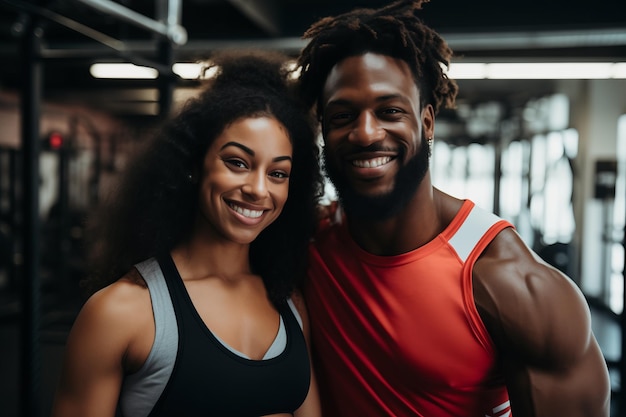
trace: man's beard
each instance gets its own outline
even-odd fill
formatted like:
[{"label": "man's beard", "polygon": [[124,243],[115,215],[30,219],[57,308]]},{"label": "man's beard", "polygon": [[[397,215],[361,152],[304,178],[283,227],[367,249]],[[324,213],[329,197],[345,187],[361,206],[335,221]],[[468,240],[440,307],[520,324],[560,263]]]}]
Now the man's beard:
[{"label": "man's beard", "polygon": [[368,196],[356,193],[342,171],[333,163],[336,159],[329,155],[326,146],[323,150],[325,171],[336,190],[340,201],[347,214],[365,220],[383,221],[390,218],[405,208],[424,178],[429,168],[429,161],[431,152],[429,144],[423,134],[419,152],[404,165],[400,167],[396,175],[393,189],[389,192],[374,196]]}]

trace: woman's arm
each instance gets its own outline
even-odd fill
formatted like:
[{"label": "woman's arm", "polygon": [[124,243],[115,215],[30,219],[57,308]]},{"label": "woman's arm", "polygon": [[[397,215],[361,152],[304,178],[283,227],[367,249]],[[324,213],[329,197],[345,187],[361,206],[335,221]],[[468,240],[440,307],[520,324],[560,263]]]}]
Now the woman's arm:
[{"label": "woman's arm", "polygon": [[52,417],[114,417],[131,342],[136,333],[138,322],[144,313],[138,310],[145,299],[144,294],[147,290],[127,281],[119,281],[94,294],[85,304],[78,315],[69,334],[65,350],[64,361],[52,411]]}]

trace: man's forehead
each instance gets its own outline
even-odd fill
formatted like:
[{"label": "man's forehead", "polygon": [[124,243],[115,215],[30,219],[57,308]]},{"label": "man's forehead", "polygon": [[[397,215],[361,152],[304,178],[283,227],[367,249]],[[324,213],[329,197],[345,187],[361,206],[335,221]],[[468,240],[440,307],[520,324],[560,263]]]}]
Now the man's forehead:
[{"label": "man's forehead", "polygon": [[353,94],[358,95],[366,88],[368,93],[382,96],[419,94],[419,90],[407,63],[403,60],[386,55],[369,52],[361,55],[346,57],[333,66],[326,79],[323,88],[323,98],[325,103],[333,97],[339,89],[345,92],[349,91]]}]

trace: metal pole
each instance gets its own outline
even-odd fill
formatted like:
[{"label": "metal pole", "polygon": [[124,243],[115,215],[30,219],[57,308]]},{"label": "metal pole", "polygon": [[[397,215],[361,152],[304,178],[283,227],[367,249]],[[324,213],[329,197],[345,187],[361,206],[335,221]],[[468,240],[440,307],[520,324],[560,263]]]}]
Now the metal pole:
[{"label": "metal pole", "polygon": [[40,258],[39,241],[40,234],[39,213],[39,150],[40,146],[39,131],[40,103],[42,87],[41,38],[42,33],[38,16],[31,15],[25,24],[22,40],[22,60],[21,123],[23,158],[23,243],[23,271],[22,282],[21,359],[21,415],[25,417],[39,417],[41,412],[40,401],[40,384],[39,307],[40,284],[39,269]]},{"label": "metal pole", "polygon": [[[171,112],[173,100],[173,96],[177,78],[176,74],[172,73],[172,68],[175,61],[175,52],[171,41],[166,39],[158,39],[158,58],[159,62],[163,68],[168,69],[165,71],[159,71],[158,84],[159,96],[158,103],[159,107],[158,111],[160,117],[167,117]],[[172,27],[176,26],[182,17],[182,2],[177,0],[158,0],[156,7],[156,16],[159,21],[165,22],[168,27]]]},{"label": "metal pole", "polygon": [[[167,38],[174,43],[178,45],[184,45],[187,41],[187,33],[185,29],[176,22],[169,22],[166,24],[149,18],[115,2],[107,0],[78,0],[82,3],[93,8],[116,17],[124,21],[134,24],[139,27],[158,34]],[[180,7],[177,1],[175,7]]]},{"label": "metal pole", "polygon": [[9,164],[10,168],[9,194],[10,232],[11,242],[9,276],[10,290],[17,290],[18,286],[18,276],[19,276],[16,258],[17,253],[21,250],[17,244],[17,238],[20,220],[17,214],[19,206],[18,201],[17,183],[19,177],[18,173],[19,167],[19,159],[18,150],[12,149],[10,152],[10,160]]},{"label": "metal pole", "polygon": [[[158,100],[158,112],[160,117],[166,117],[170,114],[172,107],[174,90],[176,81],[176,75],[171,70],[166,73],[160,72],[157,80],[159,93]],[[174,62],[174,52],[170,42],[161,40],[158,45],[161,64],[171,69]]]},{"label": "metal pole", "polygon": [[503,173],[502,172],[502,153],[503,147],[502,140],[502,136],[500,136],[500,139],[496,139],[493,141],[494,145],[495,156],[494,161],[494,177],[493,210],[495,214],[500,215],[500,207],[501,181]]},{"label": "metal pole", "polygon": [[71,255],[70,224],[69,195],[69,183],[70,179],[69,170],[69,163],[70,151],[68,147],[73,145],[73,141],[76,128],[72,128],[70,138],[66,138],[65,142],[69,139],[71,143],[63,143],[59,152],[59,177],[58,224],[57,235],[59,244],[58,275],[56,278],[59,282],[62,295],[66,297],[71,293],[72,287],[70,281],[68,262]]},{"label": "metal pole", "polygon": [[[626,309],[626,265],[623,266],[622,273],[623,278],[622,295],[622,312],[620,315],[620,327],[622,338],[622,346],[619,361],[619,401],[617,405],[618,411],[615,415],[624,415],[626,411]],[[624,232],[622,236],[622,248],[626,254],[626,227],[624,227]]]}]

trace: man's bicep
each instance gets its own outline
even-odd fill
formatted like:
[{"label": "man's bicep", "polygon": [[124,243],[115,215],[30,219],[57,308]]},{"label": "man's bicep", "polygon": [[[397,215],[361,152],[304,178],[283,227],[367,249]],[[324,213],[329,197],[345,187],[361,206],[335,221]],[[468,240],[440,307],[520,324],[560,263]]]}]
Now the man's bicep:
[{"label": "man's bicep", "polygon": [[493,306],[491,311],[497,314],[496,320],[500,333],[497,337],[497,347],[503,360],[514,412],[518,409],[533,411],[536,416],[558,415],[581,416],[597,416],[608,415],[608,401],[610,390],[606,365],[591,329],[591,320],[588,306],[581,292],[571,280],[556,270],[539,262],[533,265],[531,261],[516,265],[515,271],[507,279],[514,282],[504,282],[490,288]]}]

